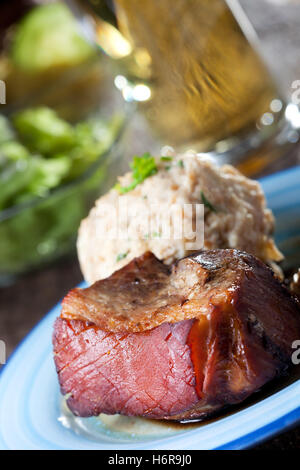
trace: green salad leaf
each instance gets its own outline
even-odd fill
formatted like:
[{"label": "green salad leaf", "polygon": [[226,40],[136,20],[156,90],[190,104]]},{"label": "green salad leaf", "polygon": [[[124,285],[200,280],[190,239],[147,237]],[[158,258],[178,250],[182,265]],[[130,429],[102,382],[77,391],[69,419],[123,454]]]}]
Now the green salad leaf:
[{"label": "green salad leaf", "polygon": [[15,161],[19,160],[26,159],[29,157],[30,153],[26,147],[19,142],[14,140],[11,140],[0,144],[0,155],[8,160]]},{"label": "green salad leaf", "polygon": [[[108,151],[119,134],[124,121],[123,115],[116,115],[107,120],[96,116],[85,121],[72,125],[60,118],[54,110],[42,107],[23,110],[15,114],[11,121],[0,114],[0,277],[14,274],[70,251],[70,247],[74,247],[78,226],[99,193],[99,189],[106,179],[109,160],[101,157]],[[89,169],[88,177],[80,178]],[[60,191],[53,190],[63,185],[64,189]],[[76,184],[66,184],[76,179]]]},{"label": "green salad leaf", "polygon": [[74,179],[87,170],[90,165],[94,162],[102,155],[109,150],[118,134],[123,123],[123,117],[121,114],[117,114],[107,121],[97,118],[92,118],[86,121],[78,123],[75,127],[75,139],[76,143],[68,154],[71,160],[71,164],[69,172],[66,178],[67,181]]},{"label": "green salad leaf", "polygon": [[[104,120],[96,116],[85,121],[72,125],[60,118],[53,109],[42,107],[23,110],[15,114],[10,122],[7,118],[0,115],[0,169],[0,276],[21,272],[31,266],[35,266],[42,261],[67,253],[74,244],[79,224],[98,195],[102,184],[106,180],[109,160],[102,157],[110,148],[119,133],[124,121],[123,115],[117,115],[108,120]],[[65,185],[63,191],[52,191],[61,185]],[[87,178],[79,178],[91,168]],[[11,209],[15,212],[13,216],[5,209]],[[67,184],[77,178],[76,184]]]},{"label": "green salad leaf", "polygon": [[38,196],[44,196],[48,194],[49,190],[58,186],[69,171],[71,164],[70,159],[66,157],[62,157],[54,159],[49,159],[47,160],[40,157],[35,157],[33,160],[36,170],[35,176],[25,190],[27,193]]},{"label": "green salad leaf", "polygon": [[15,114],[13,118],[13,123],[22,142],[33,152],[37,152],[46,156],[63,151],[68,150],[75,145],[75,133],[73,127],[68,123],[60,118],[59,117],[54,110],[46,107],[37,107],[39,108],[26,109]]},{"label": "green salad leaf", "polygon": [[13,40],[10,55],[15,65],[24,70],[30,72],[38,72],[46,70],[52,67],[73,66],[81,63],[88,59],[95,54],[94,48],[81,34],[76,20],[68,7],[62,2],[53,2],[51,3],[37,6],[28,12],[17,26]]},{"label": "green salad leaf", "polygon": [[1,115],[0,116],[0,144],[14,139],[14,132],[9,121],[5,116]]},{"label": "green salad leaf", "polygon": [[0,194],[0,211],[12,205],[14,205],[16,196],[23,192],[25,189],[35,177],[36,171],[35,166],[32,161],[22,161],[22,165],[17,161],[15,162],[11,162],[5,165],[5,166],[0,173],[0,185],[1,189]]},{"label": "green salad leaf", "polygon": [[39,107],[26,109],[16,113],[12,118],[13,127],[6,118],[0,119],[0,124],[7,130],[5,140],[0,143],[0,210],[28,201],[34,197],[46,197],[51,190],[63,183],[69,182],[80,176],[110,148],[119,132],[123,122],[123,115],[116,115],[106,121],[98,117],[94,117],[78,123],[74,126],[59,117],[54,110],[46,107]]}]

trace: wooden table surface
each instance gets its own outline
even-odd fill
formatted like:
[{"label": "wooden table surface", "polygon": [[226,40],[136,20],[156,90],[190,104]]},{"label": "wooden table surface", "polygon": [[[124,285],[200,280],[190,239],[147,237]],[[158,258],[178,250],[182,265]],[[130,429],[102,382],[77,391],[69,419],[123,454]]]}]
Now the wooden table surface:
[{"label": "wooden table surface", "polygon": [[[0,289],[0,338],[6,342],[8,357],[16,346],[31,329],[47,312],[57,302],[73,287],[83,279],[75,256],[44,269],[24,276],[11,286]],[[245,7],[262,41],[262,47],[270,66],[276,73],[287,94],[291,93],[291,83],[295,80],[300,78],[300,2],[295,0],[290,2],[265,0],[245,0],[241,2]],[[275,450],[300,448],[300,426],[254,448],[258,450],[263,449]]]}]

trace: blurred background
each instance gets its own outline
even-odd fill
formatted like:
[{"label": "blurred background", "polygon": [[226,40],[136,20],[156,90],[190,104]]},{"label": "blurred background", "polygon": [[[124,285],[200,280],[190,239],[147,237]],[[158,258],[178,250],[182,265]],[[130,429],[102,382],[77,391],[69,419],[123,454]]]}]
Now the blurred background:
[{"label": "blurred background", "polygon": [[[124,171],[132,155],[147,150],[158,152],[162,145],[171,145],[177,150],[192,148],[213,154],[221,163],[230,161],[248,176],[257,177],[300,163],[299,136],[300,120],[295,95],[300,88],[300,0],[240,0],[248,20],[239,9],[237,2],[217,0],[197,2],[200,7],[185,13],[187,29],[180,23],[183,2],[121,1],[100,0],[53,2],[22,0],[0,0],[0,338],[5,340],[8,356],[27,333],[66,292],[82,280],[75,249],[76,235],[80,221],[87,215],[96,198],[113,184],[117,175]],[[300,432],[294,430],[260,446],[264,448],[291,448],[300,443]],[[183,38],[189,43],[185,49]]]}]

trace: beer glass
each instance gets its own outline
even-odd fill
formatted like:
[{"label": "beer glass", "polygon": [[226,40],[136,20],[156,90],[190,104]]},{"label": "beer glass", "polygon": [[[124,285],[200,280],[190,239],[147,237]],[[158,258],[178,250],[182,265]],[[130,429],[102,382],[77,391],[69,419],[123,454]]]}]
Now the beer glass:
[{"label": "beer glass", "polygon": [[260,56],[256,35],[238,2],[234,0],[90,0],[89,4],[97,15],[95,19],[96,40],[102,48],[117,64],[115,82],[126,100],[136,102],[140,111],[146,116],[149,127],[160,143],[173,146],[178,150],[193,148],[201,152],[210,152],[221,161],[237,164],[246,174],[258,173],[269,163],[283,154],[298,138],[298,132],[287,118],[287,105]]}]

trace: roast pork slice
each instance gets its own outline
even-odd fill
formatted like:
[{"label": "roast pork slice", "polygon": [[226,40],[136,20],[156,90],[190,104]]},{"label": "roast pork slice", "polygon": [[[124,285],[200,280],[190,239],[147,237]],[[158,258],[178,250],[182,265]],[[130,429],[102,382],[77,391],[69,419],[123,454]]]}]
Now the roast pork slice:
[{"label": "roast pork slice", "polygon": [[62,393],[66,395],[69,408],[78,416],[96,416],[101,413],[140,416],[157,419],[186,420],[203,418],[228,405],[239,403],[272,379],[284,372],[291,365],[292,342],[300,337],[300,311],[298,302],[278,280],[266,265],[251,255],[240,251],[227,249],[198,252],[179,261],[170,269],[149,253],[135,259],[108,278],[97,282],[86,289],[74,289],[64,298],[61,316],[55,322],[53,340],[55,362]]}]

